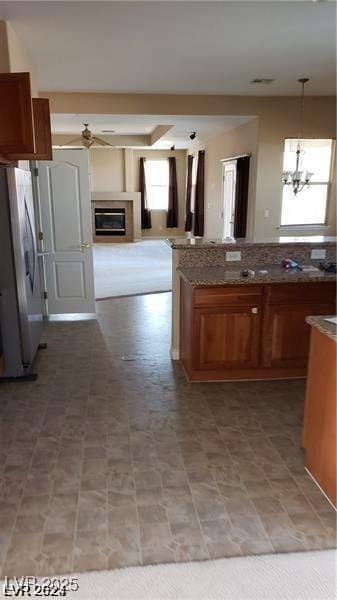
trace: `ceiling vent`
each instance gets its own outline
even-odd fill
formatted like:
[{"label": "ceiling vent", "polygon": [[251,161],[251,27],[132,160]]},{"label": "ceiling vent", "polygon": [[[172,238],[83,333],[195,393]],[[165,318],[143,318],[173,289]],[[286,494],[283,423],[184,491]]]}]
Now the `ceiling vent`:
[{"label": "ceiling vent", "polygon": [[275,79],[269,78],[256,78],[252,80],[251,79],[250,84],[270,84],[275,81]]},{"label": "ceiling vent", "polygon": [[115,133],[115,130],[101,130],[102,133]]}]

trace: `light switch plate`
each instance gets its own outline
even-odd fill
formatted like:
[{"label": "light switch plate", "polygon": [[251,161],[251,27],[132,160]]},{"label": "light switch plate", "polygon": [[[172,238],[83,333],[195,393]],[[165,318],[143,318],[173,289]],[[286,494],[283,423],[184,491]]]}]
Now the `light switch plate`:
[{"label": "light switch plate", "polygon": [[311,259],[325,259],[326,257],[326,250],[324,249],[314,249],[312,250],[311,251]]},{"label": "light switch plate", "polygon": [[230,251],[226,252],[226,261],[241,261],[241,252],[239,251]]}]

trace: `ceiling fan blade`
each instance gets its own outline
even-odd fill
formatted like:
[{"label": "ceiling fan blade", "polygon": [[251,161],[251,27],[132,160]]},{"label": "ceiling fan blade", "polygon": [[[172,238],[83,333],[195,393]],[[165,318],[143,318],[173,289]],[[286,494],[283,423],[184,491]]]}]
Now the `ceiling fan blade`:
[{"label": "ceiling fan blade", "polygon": [[100,138],[93,136],[92,137],[92,141],[93,139],[94,143],[105,146],[109,146],[113,147],[113,145]]},{"label": "ceiling fan blade", "polygon": [[72,144],[73,143],[78,142],[82,142],[82,137],[79,137],[72,139],[68,141],[63,144],[60,145],[62,146],[67,146]]}]

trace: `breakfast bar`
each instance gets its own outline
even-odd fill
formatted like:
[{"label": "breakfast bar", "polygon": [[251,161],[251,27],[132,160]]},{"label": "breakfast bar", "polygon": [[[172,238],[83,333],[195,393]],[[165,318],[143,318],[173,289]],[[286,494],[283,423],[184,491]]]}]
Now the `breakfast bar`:
[{"label": "breakfast bar", "polygon": [[[327,264],[334,261],[336,244],[334,239],[313,240],[309,240],[256,242],[237,240],[231,243],[210,242],[186,248],[186,244],[171,244],[178,253],[174,267],[173,310],[177,309],[177,294],[179,319],[177,325],[177,314],[173,313],[173,344],[178,343],[178,354],[189,381],[220,381],[246,379],[267,379],[301,377],[306,375],[309,348],[310,328],[305,320],[308,315],[327,315],[336,313],[335,294],[336,274],[319,268],[321,261],[317,257],[323,257]],[[298,262],[300,268],[286,269],[280,266],[284,258],[290,258]]]}]

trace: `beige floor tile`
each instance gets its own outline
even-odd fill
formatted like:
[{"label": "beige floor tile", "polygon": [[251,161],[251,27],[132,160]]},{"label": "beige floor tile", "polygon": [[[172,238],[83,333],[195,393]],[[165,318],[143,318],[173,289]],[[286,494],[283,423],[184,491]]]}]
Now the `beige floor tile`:
[{"label": "beige floor tile", "polygon": [[142,506],[138,506],[138,513],[139,523],[144,526],[149,523],[166,522],[167,516],[167,511],[163,505],[157,504],[158,505]]},{"label": "beige floor tile", "polygon": [[73,550],[74,544],[74,533],[70,531],[71,532],[53,533],[47,533],[44,535],[42,544],[41,551],[44,556],[52,558],[56,556],[63,556],[70,555]]},{"label": "beige floor tile", "polygon": [[78,511],[77,522],[77,528],[79,531],[86,530],[98,530],[102,529],[106,530],[108,525],[108,513],[107,509],[99,506],[96,506],[85,509],[80,507]]},{"label": "beige floor tile", "polygon": [[[300,448],[303,411],[304,381],[238,382],[188,384],[179,364],[171,362],[168,351],[170,328],[170,295],[162,294],[159,300],[150,296],[118,299],[97,303],[98,321],[48,323],[45,336],[50,348],[37,356],[38,381],[18,386],[0,386],[0,561],[10,574],[20,575],[113,568],[131,565],[194,560],[251,554],[329,548],[335,540],[334,514],[315,484],[304,470],[304,455]],[[136,356],[132,363],[120,360],[123,353]]]},{"label": "beige floor tile", "polygon": [[171,563],[175,562],[175,556],[176,558],[175,549],[166,547],[159,548],[142,548],[142,565],[156,564]]},{"label": "beige floor tile", "polygon": [[172,538],[170,529],[167,520],[162,522],[158,522],[142,524],[140,526],[140,541],[142,548],[165,547],[169,547],[172,543]]}]

